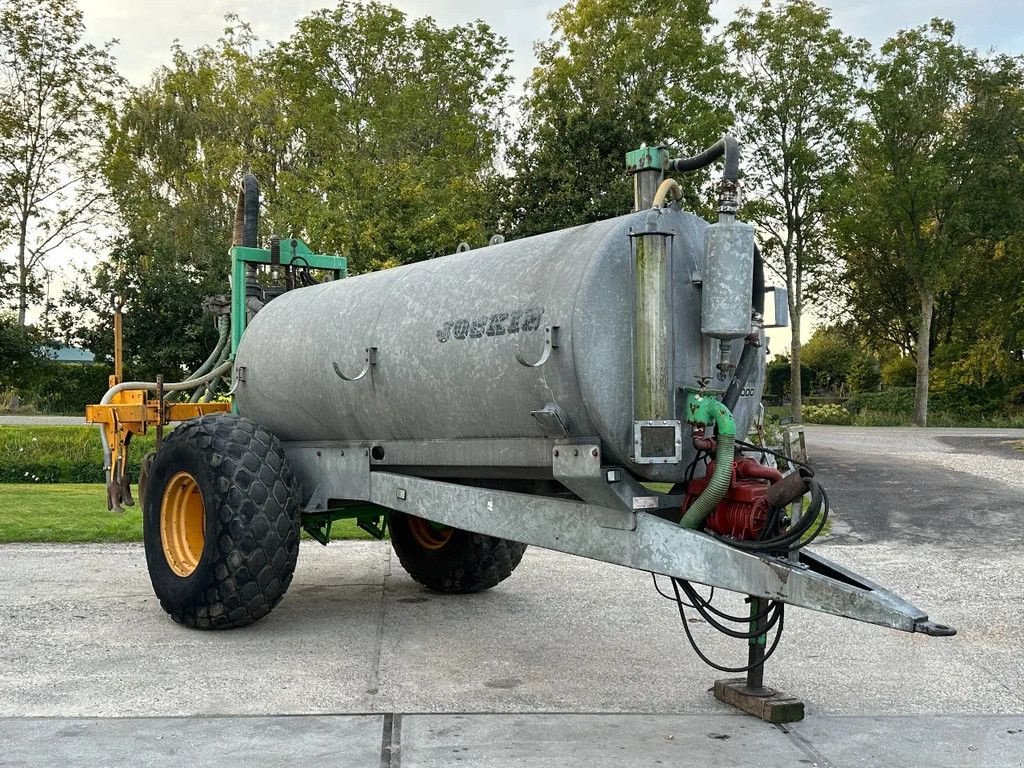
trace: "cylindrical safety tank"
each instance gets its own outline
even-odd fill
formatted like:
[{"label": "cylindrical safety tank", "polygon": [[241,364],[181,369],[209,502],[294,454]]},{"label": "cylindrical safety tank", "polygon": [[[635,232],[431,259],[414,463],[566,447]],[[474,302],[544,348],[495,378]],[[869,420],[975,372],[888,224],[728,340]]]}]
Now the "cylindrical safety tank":
[{"label": "cylindrical safety tank", "polygon": [[[643,479],[679,481],[694,452],[685,428],[683,460],[680,464],[638,464],[633,461],[632,348],[633,330],[632,235],[649,229],[650,210],[612,219],[292,291],[263,307],[246,330],[236,355],[236,370],[245,369],[234,396],[240,413],[266,426],[283,441],[367,441],[545,437],[545,428],[531,413],[556,403],[572,436],[601,438],[606,463],[621,463]],[[710,361],[718,361],[717,341],[701,336],[700,290],[696,285],[703,268],[706,222],[690,213],[660,208],[657,230],[670,233],[676,387],[696,387],[702,379],[712,388],[726,388]],[[747,432],[762,393],[764,349],[735,411],[739,436]],[[516,357],[535,363],[543,354],[547,327],[558,326],[557,345],[543,365],[527,368]],[[361,380],[347,381],[334,370],[353,378],[364,368],[367,348],[376,348],[375,364]],[[734,345],[734,364],[742,345]]]}]

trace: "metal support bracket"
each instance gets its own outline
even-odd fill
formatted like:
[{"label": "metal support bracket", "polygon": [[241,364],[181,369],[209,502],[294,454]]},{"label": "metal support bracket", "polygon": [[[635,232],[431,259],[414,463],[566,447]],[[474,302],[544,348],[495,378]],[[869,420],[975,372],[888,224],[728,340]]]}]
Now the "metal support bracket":
[{"label": "metal support bracket", "polygon": [[552,470],[554,478],[579,497],[599,511],[597,516],[598,524],[603,528],[611,528],[623,530],[634,530],[636,523],[630,500],[634,493],[644,491],[636,482],[624,482],[620,473],[612,483],[602,466],[600,446],[596,441],[587,443],[561,444],[552,449]]},{"label": "metal support bracket", "polygon": [[325,444],[307,443],[284,443],[284,449],[293,471],[301,486],[300,494],[303,510],[308,513],[325,512],[331,499],[365,500],[369,498],[370,459],[368,450],[364,447],[338,447]]}]

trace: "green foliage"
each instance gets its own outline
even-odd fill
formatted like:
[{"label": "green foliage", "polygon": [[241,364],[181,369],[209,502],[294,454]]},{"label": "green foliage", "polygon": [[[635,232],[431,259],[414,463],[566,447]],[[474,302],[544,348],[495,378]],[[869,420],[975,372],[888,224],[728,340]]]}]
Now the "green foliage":
[{"label": "green foliage", "polygon": [[[517,238],[620,215],[632,208],[631,184],[624,172],[625,153],[644,144],[678,146],[689,154],[715,141],[730,121],[727,106],[728,79],[723,47],[707,39],[712,22],[708,0],[571,0],[551,15],[552,37],[537,46],[538,61],[522,103],[524,119],[507,156],[512,171],[503,222]],[[682,180],[690,206],[699,205],[699,184],[704,175]]]},{"label": "green foliage", "polygon": [[882,384],[890,388],[914,388],[916,383],[916,364],[914,360],[908,357],[894,357],[883,364],[880,371]]},{"label": "green foliage", "polygon": [[881,378],[878,360],[869,354],[860,354],[855,357],[850,365],[846,379],[849,390],[852,395],[868,392],[877,391],[881,383]]},{"label": "green foliage", "polygon": [[302,236],[319,250],[345,253],[355,273],[453,252],[460,240],[483,245],[494,226],[495,155],[503,135],[509,61],[507,43],[481,22],[445,28],[379,3],[343,3],[300,20],[288,40],[260,46],[250,28],[233,16],[218,43],[189,51],[175,44],[170,65],[157,69],[148,85],[133,89],[116,114],[105,146],[103,169],[125,231],[106,261],[66,295],[60,325],[64,332],[109,360],[112,348],[110,294],[125,298],[125,370],[147,379],[160,372],[172,377],[197,366],[216,342],[212,321],[201,312],[203,297],[227,292],[228,251],[238,182],[246,170],[257,174],[263,191],[261,238],[273,233]]},{"label": "green foliage", "polygon": [[0,252],[11,246],[13,262],[0,264],[0,298],[13,294],[20,324],[25,324],[28,304],[40,295],[38,273],[48,255],[99,228],[105,212],[105,192],[98,182],[96,147],[103,142],[107,116],[122,82],[115,69],[109,43],[101,47],[86,43],[83,16],[73,0],[3,0],[0,4]]},{"label": "green foliage", "polygon": [[[935,395],[932,399],[932,417],[930,421],[933,426],[972,426],[1017,427],[1024,426],[1024,410],[1005,406],[999,394],[970,393],[965,395]],[[914,387],[892,387],[879,392],[870,392],[857,395],[846,402],[844,407],[853,414],[853,424],[859,426],[906,426],[912,424],[915,394]]]},{"label": "green foliage", "polygon": [[841,329],[831,327],[820,327],[802,347],[802,363],[814,372],[814,383],[817,388],[837,392],[844,387],[858,353],[856,346]]},{"label": "green foliage", "polygon": [[818,405],[808,404],[803,407],[802,413],[804,422],[811,423],[833,425],[850,425],[852,421],[851,413],[841,405],[835,404],[824,404]]},{"label": "green foliage", "polygon": [[[743,211],[758,227],[764,256],[774,272],[783,279],[788,290],[793,368],[815,365],[803,359],[801,321],[806,301],[813,298],[817,280],[835,268],[835,259],[823,223],[830,206],[829,190],[844,183],[849,161],[848,143],[854,124],[855,95],[864,66],[868,43],[847,36],[831,25],[830,11],[807,0],[790,0],[774,6],[766,1],[757,12],[745,7],[738,10],[736,18],[727,28],[725,38],[740,78],[736,106],[739,135],[746,155],[744,186],[752,201]],[[805,378],[795,370],[791,372],[790,392],[794,417],[799,418]],[[835,371],[832,359],[820,372],[823,386],[832,388],[842,383],[846,373]]]},{"label": "green foliage", "polygon": [[112,367],[104,364],[68,364],[50,363],[45,368],[34,386],[25,392],[27,398],[31,400],[38,411],[53,414],[82,415],[87,405],[98,403],[109,386],[109,377],[113,371]]},{"label": "green foliage", "polygon": [[[0,483],[90,483],[103,481],[103,458],[100,438],[96,427],[44,426],[37,427],[0,426]],[[129,467],[133,477],[137,477],[141,460],[145,453],[154,448],[154,435],[134,437],[129,447]]]},{"label": "green foliage", "polygon": [[163,374],[168,382],[198,367],[214,347],[217,337],[212,316],[203,311],[204,298],[210,285],[196,266],[164,257],[152,257],[140,249],[138,241],[122,240],[116,243],[111,255],[80,283],[65,292],[62,309],[58,316],[58,323],[70,331],[79,343],[93,352],[98,360],[113,361],[113,309],[108,297],[116,294],[123,302],[123,355],[126,378],[153,381],[157,374]]},{"label": "green foliage", "polygon": [[34,328],[21,325],[13,314],[0,313],[0,389],[25,387],[31,382],[39,366],[39,348],[42,341],[40,335]]},{"label": "green foliage", "polygon": [[508,44],[481,21],[444,29],[429,18],[411,20],[398,9],[378,3],[359,4],[340,2],[334,9],[318,11],[299,21],[293,36],[270,51],[265,68],[279,90],[286,130],[282,141],[291,149],[277,179],[278,191],[270,212],[275,227],[283,231],[304,232],[319,247],[348,254],[352,271],[360,272],[450,253],[461,240],[483,245],[493,222],[494,159],[504,131],[509,59]]},{"label": "green foliage", "polygon": [[[770,397],[779,398],[789,398],[791,394],[791,362],[789,358],[782,356],[777,356],[768,362],[766,372],[765,394]],[[801,373],[802,391],[810,391],[815,377],[815,371],[807,366],[801,366]]]},{"label": "green foliage", "polygon": [[919,387],[914,421],[926,423],[929,367],[933,344],[961,338],[974,344],[973,359],[965,360],[960,376],[1019,360],[1021,319],[1018,303],[1022,270],[1015,253],[1024,216],[1024,177],[1018,139],[1024,124],[1024,68],[1019,58],[984,56],[955,42],[955,31],[951,23],[934,19],[929,25],[901,32],[885,43],[872,66],[873,87],[865,94],[869,117],[862,126],[855,154],[855,171],[837,204],[845,213],[835,221],[835,231],[846,256],[847,270],[838,286],[846,292],[847,303],[865,338],[878,345],[888,343],[917,358]]},{"label": "green foliage", "polygon": [[227,249],[230,244],[234,209],[240,176],[246,169],[256,173],[265,184],[275,182],[274,170],[282,160],[280,100],[272,84],[266,82],[257,57],[256,40],[247,26],[228,16],[228,28],[214,46],[203,46],[191,52],[176,43],[172,48],[170,65],[158,67],[148,84],[131,90],[112,122],[103,157],[105,176],[129,236],[117,249],[153,263],[163,261],[171,268],[183,264],[195,270],[209,293],[225,291],[228,268]]}]

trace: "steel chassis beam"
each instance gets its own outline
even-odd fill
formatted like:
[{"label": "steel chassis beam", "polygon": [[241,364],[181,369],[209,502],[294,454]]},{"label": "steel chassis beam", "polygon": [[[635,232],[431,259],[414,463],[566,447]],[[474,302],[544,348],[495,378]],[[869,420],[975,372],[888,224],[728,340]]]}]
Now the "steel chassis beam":
[{"label": "steel chassis beam", "polygon": [[937,634],[926,613],[889,591],[816,555],[803,555],[798,563],[771,557],[759,557],[731,547],[727,543],[644,512],[616,511],[583,503],[459,485],[386,472],[370,473],[370,502],[431,520],[442,524],[738,592],[908,632]]},{"label": "steel chassis beam", "polygon": [[716,538],[678,525],[656,515],[670,497],[646,489],[619,467],[602,466],[600,446],[596,442],[559,443],[551,447],[551,475],[583,501],[483,488],[390,471],[387,467],[371,464],[371,450],[364,446],[334,444],[286,443],[284,448],[303,489],[304,514],[318,515],[341,506],[369,502],[378,508],[401,511],[445,525],[651,572],[904,631],[938,635],[954,634],[952,629],[929,621],[926,613],[890,591],[818,555],[802,550],[796,560],[750,554]]}]

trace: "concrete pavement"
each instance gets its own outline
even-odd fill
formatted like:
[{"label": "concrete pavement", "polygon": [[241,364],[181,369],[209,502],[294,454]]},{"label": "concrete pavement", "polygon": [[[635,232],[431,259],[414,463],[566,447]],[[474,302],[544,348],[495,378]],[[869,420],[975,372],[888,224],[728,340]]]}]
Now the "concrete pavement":
[{"label": "concrete pavement", "polygon": [[1024,718],[989,716],[848,717],[822,715],[788,727],[774,727],[742,715],[486,714],[406,714],[402,715],[343,715],[283,717],[96,719],[32,719],[0,720],[0,764],[11,768],[44,764],[73,768],[119,765],[176,768],[219,768],[224,765],[281,768],[311,763],[339,768],[448,768],[455,766],[486,768],[575,768],[698,765],[704,768],[730,768],[753,765],[763,768],[915,768],[1019,768],[1024,747]]},{"label": "concrete pavement", "polygon": [[[1024,458],[989,445],[984,436],[812,428],[807,441],[847,531],[816,549],[902,594],[961,633],[950,639],[903,634],[797,609],[787,612],[784,642],[767,667],[765,682],[806,700],[808,716],[803,723],[778,729],[734,712],[706,692],[716,676],[688,648],[674,604],[657,597],[648,575],[532,548],[511,580],[481,595],[443,596],[426,592],[405,575],[386,543],[303,544],[294,585],[273,614],[251,628],[221,633],[192,632],[172,624],[153,598],[140,545],[0,545],[0,765],[223,765],[292,765],[309,758],[336,766],[530,766],[741,765],[1019,768],[1024,765],[1024,666],[1018,626],[1024,595],[1024,553],[1013,529],[1024,515],[1016,488]],[[744,646],[694,622],[691,626],[709,655],[731,665],[744,661]],[[962,437],[982,463],[963,462]]]},{"label": "concrete pavement", "polygon": [[87,425],[83,416],[58,416],[2,414],[0,418],[0,426],[82,426]]},{"label": "concrete pavement", "polygon": [[[806,699],[808,719],[785,732],[733,712],[706,692],[717,674],[702,665],[686,644],[674,606],[655,594],[646,575],[568,556],[532,549],[512,578],[488,594],[448,597],[425,592],[402,572],[386,544],[346,541],[326,548],[304,543],[294,586],[272,614],[252,628],[220,633],[191,632],[171,623],[153,599],[140,546],[4,546],[0,556],[0,765],[169,765],[173,762],[287,765],[315,755],[341,766],[392,765],[386,734],[400,728],[401,766],[670,765],[698,755],[702,765],[881,766],[1021,766],[1024,759],[1024,668],[1015,627],[1024,589],[1024,553],[970,562],[916,546],[899,553],[874,544],[824,546],[822,552],[873,576],[962,630],[951,640],[903,634],[796,609],[789,612],[782,648],[769,663],[766,682]],[[729,664],[743,661],[743,645],[694,624],[705,651]]]}]

